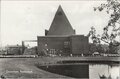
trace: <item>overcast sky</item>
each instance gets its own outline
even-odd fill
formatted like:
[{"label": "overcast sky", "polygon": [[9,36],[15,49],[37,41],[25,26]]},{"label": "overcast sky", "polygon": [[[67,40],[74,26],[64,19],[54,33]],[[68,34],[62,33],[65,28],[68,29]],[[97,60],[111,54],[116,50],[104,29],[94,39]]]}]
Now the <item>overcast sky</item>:
[{"label": "overcast sky", "polygon": [[37,40],[37,36],[44,36],[44,30],[49,28],[54,17],[55,13],[58,8],[59,5],[61,5],[66,15],[72,26],[76,31],[76,34],[82,34],[87,35],[89,31],[91,26],[95,26],[96,30],[97,28],[98,33],[100,33],[102,32],[102,28],[107,25],[107,22],[109,18],[109,15],[105,12],[94,12],[93,7],[99,6],[101,3],[105,3],[105,1],[92,1],[88,0],[84,1],[47,1],[41,1],[35,0],[37,1],[32,0],[26,1],[17,1],[13,0],[9,1],[8,0],[4,1],[2,0],[1,3],[1,39],[2,45],[21,44],[21,41],[24,40]]}]

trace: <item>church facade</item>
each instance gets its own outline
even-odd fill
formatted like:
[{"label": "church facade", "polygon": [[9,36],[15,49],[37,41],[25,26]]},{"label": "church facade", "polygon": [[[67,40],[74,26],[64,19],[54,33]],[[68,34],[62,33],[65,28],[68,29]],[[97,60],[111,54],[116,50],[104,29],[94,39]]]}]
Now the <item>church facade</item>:
[{"label": "church facade", "polygon": [[87,36],[81,35],[77,35],[75,34],[75,30],[73,29],[66,16],[61,6],[59,6],[54,18],[49,29],[50,30],[45,30],[45,36],[39,36],[37,37],[38,47],[38,54],[41,55],[51,55],[49,54],[56,55],[75,55],[88,54],[89,52],[89,41]]}]

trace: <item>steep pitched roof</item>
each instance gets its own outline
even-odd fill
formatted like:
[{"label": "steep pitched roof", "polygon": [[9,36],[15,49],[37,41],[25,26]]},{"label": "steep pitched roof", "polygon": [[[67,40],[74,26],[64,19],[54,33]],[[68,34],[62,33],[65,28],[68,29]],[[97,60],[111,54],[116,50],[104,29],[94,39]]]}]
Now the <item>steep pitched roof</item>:
[{"label": "steep pitched roof", "polygon": [[48,32],[47,35],[74,35],[75,33],[75,32],[72,27],[67,18],[61,6],[60,5],[56,13],[52,23]]}]

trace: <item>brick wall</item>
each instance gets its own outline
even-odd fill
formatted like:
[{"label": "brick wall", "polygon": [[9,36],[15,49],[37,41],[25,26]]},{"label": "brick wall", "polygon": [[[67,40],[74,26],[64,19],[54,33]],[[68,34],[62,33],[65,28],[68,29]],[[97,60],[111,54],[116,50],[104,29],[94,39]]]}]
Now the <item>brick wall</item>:
[{"label": "brick wall", "polygon": [[83,54],[81,53],[87,54],[89,49],[88,41],[88,37],[86,37],[82,35],[75,35],[71,36],[67,37],[68,36],[64,37],[56,37],[50,36],[52,37],[48,36],[50,37],[46,36],[42,37],[38,37],[38,53],[46,53],[44,54],[51,53],[66,54],[72,54],[70,53],[77,54]]},{"label": "brick wall", "polygon": [[64,42],[69,41],[69,38],[67,37],[38,37],[38,51],[39,53],[44,52],[48,53],[46,52],[50,51],[48,52],[61,53],[65,53],[64,48]]},{"label": "brick wall", "polygon": [[83,54],[81,53],[87,54],[89,49],[88,41],[88,37],[86,37],[82,35],[75,35],[70,37],[71,46],[71,50],[73,54]]}]

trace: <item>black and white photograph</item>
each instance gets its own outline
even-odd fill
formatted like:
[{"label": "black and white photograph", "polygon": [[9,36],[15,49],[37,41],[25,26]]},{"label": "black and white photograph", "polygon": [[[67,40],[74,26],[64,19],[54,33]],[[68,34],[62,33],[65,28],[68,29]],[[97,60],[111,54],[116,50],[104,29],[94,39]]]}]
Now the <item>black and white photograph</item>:
[{"label": "black and white photograph", "polygon": [[0,79],[120,79],[120,0],[0,0]]}]

